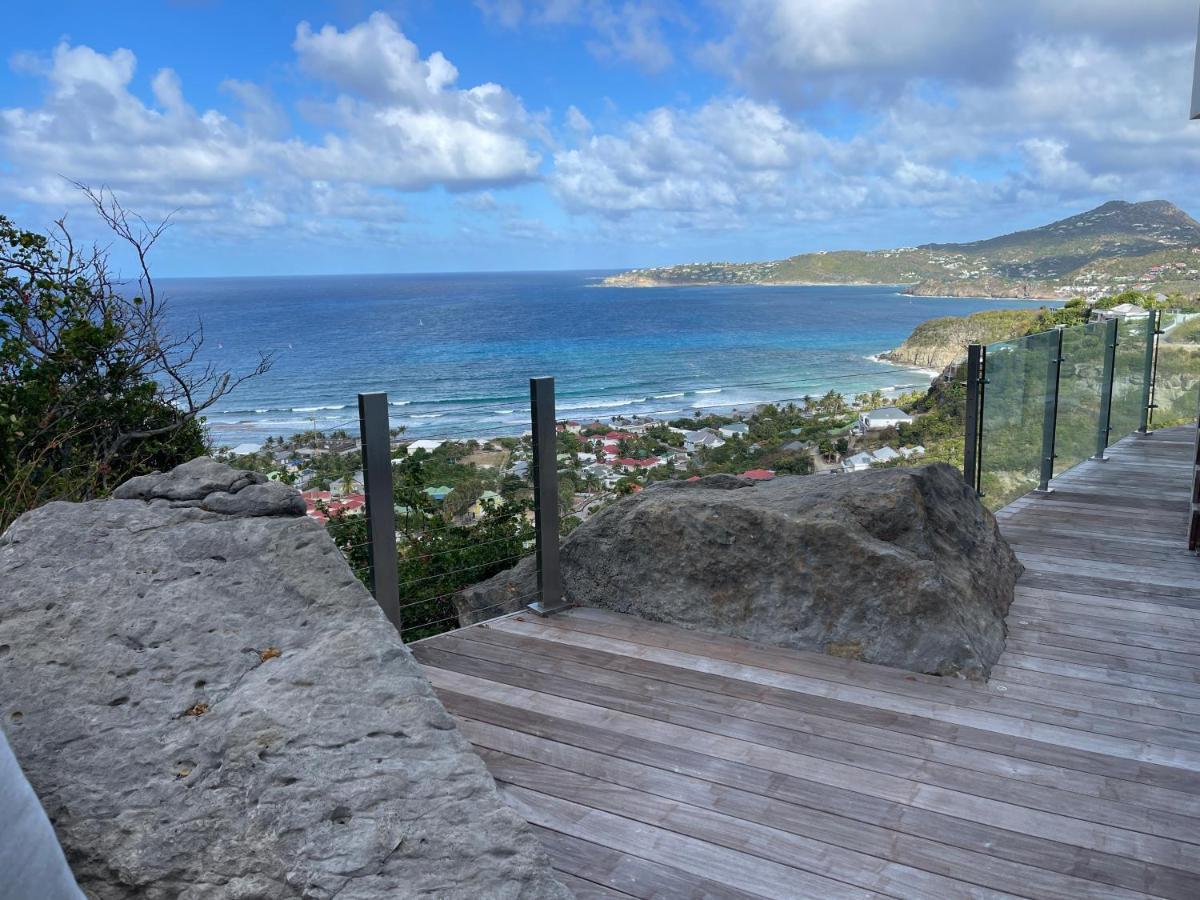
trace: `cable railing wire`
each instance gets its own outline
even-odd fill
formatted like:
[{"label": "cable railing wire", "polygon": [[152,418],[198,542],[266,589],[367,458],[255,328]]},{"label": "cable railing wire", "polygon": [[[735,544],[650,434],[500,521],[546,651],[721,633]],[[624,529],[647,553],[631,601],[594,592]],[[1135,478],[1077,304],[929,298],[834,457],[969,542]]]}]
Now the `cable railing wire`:
[{"label": "cable railing wire", "polygon": [[399,587],[402,589],[415,584],[446,578],[489,566],[522,559],[532,554],[533,550],[525,553],[496,559],[487,560],[447,572],[432,574],[399,582]]},{"label": "cable railing wire", "polygon": [[[497,603],[477,609],[468,611],[472,614],[526,601],[535,599],[540,595],[537,591],[520,596],[506,599]],[[461,622],[461,617],[457,614],[428,622],[405,626],[405,631],[415,631],[433,627],[448,622]],[[520,609],[511,611],[518,614]]]},{"label": "cable railing wire", "polygon": [[[466,588],[459,588],[454,590],[419,600],[411,601],[401,604],[399,608],[401,611],[430,603],[447,600],[462,592]],[[491,605],[493,606],[511,602],[516,598],[507,598]],[[490,607],[482,607],[485,609]],[[419,627],[415,625],[411,627]]]}]

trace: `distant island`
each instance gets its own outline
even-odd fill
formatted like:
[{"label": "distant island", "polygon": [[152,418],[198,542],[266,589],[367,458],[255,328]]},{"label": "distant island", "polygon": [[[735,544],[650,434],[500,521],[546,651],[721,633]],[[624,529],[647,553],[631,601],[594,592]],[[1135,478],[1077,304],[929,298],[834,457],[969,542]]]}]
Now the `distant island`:
[{"label": "distant island", "polygon": [[649,287],[720,284],[752,284],[905,285],[909,294],[923,296],[984,297],[1027,299],[1061,299],[1074,296],[1101,297],[1131,289],[1167,293],[1200,291],[1200,223],[1171,203],[1159,200],[1134,203],[1113,200],[1089,211],[1044,226],[971,243],[932,244],[873,251],[819,251],[775,261],[743,263],[706,262],[634,270],[605,278],[604,286]]}]

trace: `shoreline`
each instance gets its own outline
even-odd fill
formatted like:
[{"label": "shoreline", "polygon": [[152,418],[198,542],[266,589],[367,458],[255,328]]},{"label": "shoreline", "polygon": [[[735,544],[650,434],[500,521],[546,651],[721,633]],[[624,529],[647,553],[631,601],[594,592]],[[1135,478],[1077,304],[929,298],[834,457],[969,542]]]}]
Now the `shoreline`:
[{"label": "shoreline", "polygon": [[846,282],[782,281],[760,282],[738,282],[716,281],[634,283],[611,283],[606,280],[588,286],[625,289],[683,288],[694,287],[744,287],[748,288],[777,287],[842,287],[909,288],[909,290],[896,291],[897,296],[927,299],[976,300],[1035,303],[1064,303],[1068,299],[1060,296],[1048,297],[1028,297],[981,295],[917,294],[910,289],[921,283],[902,283],[860,281]]},{"label": "shoreline", "polygon": [[[560,408],[556,411],[558,421],[577,421],[584,425],[593,422],[611,425],[621,422],[648,421],[667,422],[674,419],[702,417],[706,415],[731,416],[749,416],[759,406],[796,402],[800,397],[790,396],[786,398],[739,399],[726,403],[684,405],[671,409],[630,410],[625,412],[599,412],[577,417],[570,415],[573,411]],[[885,351],[860,357],[867,361],[911,374],[913,379],[912,384],[893,384],[878,388],[855,388],[848,391],[839,389],[838,382],[850,377],[868,377],[872,374],[884,375],[886,371],[839,378],[835,377],[809,389],[796,388],[815,398],[833,390],[850,399],[857,393],[880,390],[885,398],[892,399],[912,390],[926,389],[933,380],[942,374],[939,370],[893,362],[879,357]],[[464,442],[474,440],[482,443],[506,438],[519,439],[531,433],[529,426],[518,423],[485,426],[481,429],[464,423],[461,432],[454,434],[425,434],[422,429],[403,433],[401,440],[434,440]],[[279,436],[281,429],[276,425],[259,425],[251,421],[224,424],[236,426],[220,434],[209,424],[214,448],[258,443],[260,447],[267,436]],[[704,391],[714,399],[722,391],[739,389],[740,385],[730,385]],[[282,435],[286,440],[311,428],[301,428],[290,432],[283,428]],[[337,429],[334,425],[323,428],[318,422],[316,430],[328,433]],[[357,422],[342,427],[353,436]],[[397,415],[392,418],[393,423],[403,420],[403,416]],[[594,409],[603,410],[605,405],[599,402]],[[702,402],[707,397],[692,397]],[[453,415],[454,410],[447,410],[446,415]]]}]

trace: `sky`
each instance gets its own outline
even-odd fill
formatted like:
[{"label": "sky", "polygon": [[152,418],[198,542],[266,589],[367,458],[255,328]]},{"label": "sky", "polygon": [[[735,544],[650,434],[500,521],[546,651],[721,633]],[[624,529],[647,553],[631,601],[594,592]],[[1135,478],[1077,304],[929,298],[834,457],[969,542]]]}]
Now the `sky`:
[{"label": "sky", "polygon": [[1113,199],[1165,199],[1200,215],[1200,122],[1187,121],[1199,11],[1194,0],[582,0],[412,0],[408,2],[167,0],[106,4],[57,0],[24,6],[0,34],[0,214],[38,231],[65,215],[73,233],[88,240],[103,236],[76,183],[111,189],[125,207],[151,221],[172,219],[150,262],[156,275],[200,276],[622,268],[704,260],[769,259],[823,249],[891,247],[980,238],[1049,222]]}]

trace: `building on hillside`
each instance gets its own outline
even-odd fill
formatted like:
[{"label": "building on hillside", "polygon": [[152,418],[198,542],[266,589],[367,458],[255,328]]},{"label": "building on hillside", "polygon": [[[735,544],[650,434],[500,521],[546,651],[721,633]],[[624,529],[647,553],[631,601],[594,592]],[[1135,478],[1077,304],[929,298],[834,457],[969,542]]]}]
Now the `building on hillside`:
[{"label": "building on hillside", "polygon": [[726,437],[745,437],[750,431],[749,426],[744,423],[738,422],[729,424],[719,427],[719,433]]},{"label": "building on hillside", "polygon": [[761,469],[753,469],[740,473],[742,477],[751,478],[749,479],[763,481],[775,478],[775,472],[771,470]]},{"label": "building on hillside", "polygon": [[468,509],[467,514],[471,521],[476,521],[485,516],[489,505],[498,510],[505,505],[505,499],[498,493],[491,490],[485,490]]},{"label": "building on hillside", "polygon": [[444,485],[426,488],[422,491],[429,497],[438,502],[444,501],[447,496],[453,491],[452,487]]},{"label": "building on hillside", "polygon": [[724,445],[725,441],[721,436],[709,429],[702,429],[685,433],[684,438],[685,451],[694,452],[700,449],[713,449]]},{"label": "building on hillside", "polygon": [[897,426],[901,424],[911,424],[914,420],[913,416],[894,406],[887,406],[880,409],[859,413],[859,425],[864,431]]},{"label": "building on hillside", "polygon": [[844,472],[852,472],[869,470],[875,461],[874,457],[869,453],[865,452],[861,452],[853,455],[842,460],[841,467]]},{"label": "building on hillside", "polygon": [[923,445],[916,445],[911,447],[901,447],[899,453],[906,459],[925,457],[926,451]]},{"label": "building on hillside", "polygon": [[1149,311],[1138,305],[1130,303],[1123,303],[1109,309],[1096,311],[1096,318],[1101,319],[1109,319],[1113,318],[1118,319],[1141,318],[1148,317]]},{"label": "building on hillside", "polygon": [[901,458],[901,454],[891,447],[886,445],[871,453],[876,463],[890,462],[895,460]]},{"label": "building on hillside", "polygon": [[[328,491],[321,491],[311,490],[302,493],[306,506],[306,515],[324,524],[331,517],[341,515],[362,515],[365,510],[365,497],[361,494],[348,494],[337,496]],[[318,503],[324,508],[319,508]]]},{"label": "building on hillside", "polygon": [[424,450],[431,453],[439,448],[444,442],[440,440],[424,439],[418,439],[409,443],[406,448],[406,452],[410,454],[418,450]]}]

